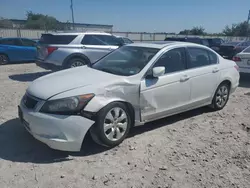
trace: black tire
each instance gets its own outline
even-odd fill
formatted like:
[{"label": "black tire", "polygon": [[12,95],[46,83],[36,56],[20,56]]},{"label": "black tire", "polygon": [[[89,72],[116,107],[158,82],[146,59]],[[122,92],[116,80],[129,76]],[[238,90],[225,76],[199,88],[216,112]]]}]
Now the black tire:
[{"label": "black tire", "polygon": [[72,68],[82,66],[87,65],[87,61],[82,58],[73,58],[69,60],[66,64],[65,68]]},{"label": "black tire", "polygon": [[[227,103],[229,99],[230,91],[230,84],[226,82],[224,82],[220,84],[216,90],[216,91],[213,98],[211,106],[212,109],[216,111],[219,110],[223,109]],[[224,95],[224,98],[222,95],[224,94],[219,94],[225,89],[222,88],[226,88],[227,92],[226,93],[225,92],[226,96]],[[220,102],[221,100],[221,104]]]},{"label": "black tire", "polygon": [[[97,115],[95,124],[91,127],[90,132],[92,139],[98,144],[102,145],[106,147],[113,147],[118,145],[125,139],[128,134],[132,124],[132,121],[131,116],[127,107],[125,104],[118,102],[114,102],[109,104],[108,105],[99,111]],[[122,128],[121,130],[117,124],[120,133],[121,133],[121,131],[123,136],[116,140],[109,140],[107,134],[112,132],[116,132],[114,136],[115,137],[117,137],[117,127],[108,129],[109,130],[105,132],[104,128],[104,124],[107,119],[107,115],[109,112],[111,113],[113,109],[121,109],[123,110],[119,111],[119,114],[123,114],[125,112],[127,119],[126,118],[127,125],[126,130],[125,130],[122,132]],[[114,130],[116,131],[111,131]],[[112,138],[115,139],[117,138]]]},{"label": "black tire", "polygon": [[0,65],[8,64],[9,63],[9,59],[7,55],[3,54],[0,54]]}]

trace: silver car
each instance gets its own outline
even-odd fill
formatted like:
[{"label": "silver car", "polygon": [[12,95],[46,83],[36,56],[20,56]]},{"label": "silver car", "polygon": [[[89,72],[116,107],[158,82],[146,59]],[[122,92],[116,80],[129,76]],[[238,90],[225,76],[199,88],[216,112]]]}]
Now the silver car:
[{"label": "silver car", "polygon": [[233,57],[233,61],[235,61],[239,67],[239,71],[242,73],[250,73],[250,45],[248,48],[244,49],[244,50]]},{"label": "silver car", "polygon": [[37,46],[37,65],[43,68],[52,70],[59,69],[63,69],[75,67],[90,64],[96,62],[96,61],[117,48],[122,45],[121,41],[112,35],[107,33],[101,32],[87,32],[83,33],[66,33],[42,34],[41,38]]},{"label": "silver car", "polygon": [[37,139],[45,143],[52,148],[60,150],[73,151],[79,151],[85,136],[88,131],[96,142],[107,147],[112,147],[121,143],[128,134],[130,129],[134,126],[175,114],[208,105],[217,110],[223,109],[229,98],[230,94],[234,92],[239,83],[239,74],[237,65],[232,61],[224,59],[208,47],[189,43],[170,42],[165,44],[152,44],[134,43],[123,46],[104,57],[91,66],[84,66],[49,74],[34,81],[28,88],[19,108],[19,116],[26,129]]}]

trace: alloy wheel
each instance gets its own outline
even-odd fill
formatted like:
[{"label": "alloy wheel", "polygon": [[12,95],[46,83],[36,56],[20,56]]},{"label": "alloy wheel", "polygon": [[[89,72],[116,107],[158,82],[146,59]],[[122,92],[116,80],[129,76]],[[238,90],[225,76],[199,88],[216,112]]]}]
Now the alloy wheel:
[{"label": "alloy wheel", "polygon": [[228,88],[224,85],[222,86],[218,89],[218,90],[216,94],[216,97],[215,102],[216,100],[216,105],[220,108],[222,108],[226,103],[228,98],[229,92]]},{"label": "alloy wheel", "polygon": [[112,108],[107,114],[104,120],[104,126],[103,124],[104,132],[104,133],[107,139],[111,141],[116,141],[121,139],[124,135],[127,129],[128,125],[128,118],[126,113],[123,109],[119,107],[114,107],[116,108]]}]

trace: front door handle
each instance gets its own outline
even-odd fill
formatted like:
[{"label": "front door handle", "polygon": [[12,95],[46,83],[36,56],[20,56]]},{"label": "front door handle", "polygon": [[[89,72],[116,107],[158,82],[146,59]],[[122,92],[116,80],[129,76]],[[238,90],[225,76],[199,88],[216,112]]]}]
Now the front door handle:
[{"label": "front door handle", "polygon": [[190,79],[191,78],[187,75],[185,75],[181,77],[180,81],[183,82],[184,82]]},{"label": "front door handle", "polygon": [[219,68],[214,68],[212,72],[215,73],[219,72]]}]

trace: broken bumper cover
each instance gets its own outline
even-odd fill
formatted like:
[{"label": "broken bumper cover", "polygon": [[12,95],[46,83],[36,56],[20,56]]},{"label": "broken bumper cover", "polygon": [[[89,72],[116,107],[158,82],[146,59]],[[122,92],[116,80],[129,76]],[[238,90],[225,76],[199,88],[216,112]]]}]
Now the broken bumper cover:
[{"label": "broken bumper cover", "polygon": [[81,149],[82,143],[86,134],[89,129],[94,123],[94,121],[88,119],[80,116],[70,116],[60,115],[46,114],[29,110],[25,106],[20,105],[19,110],[19,117],[22,123],[27,130],[32,135],[38,140],[44,143],[53,149],[64,151],[80,151]]}]

